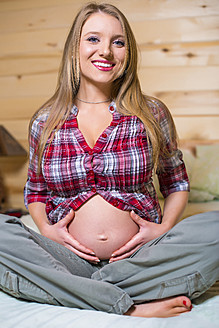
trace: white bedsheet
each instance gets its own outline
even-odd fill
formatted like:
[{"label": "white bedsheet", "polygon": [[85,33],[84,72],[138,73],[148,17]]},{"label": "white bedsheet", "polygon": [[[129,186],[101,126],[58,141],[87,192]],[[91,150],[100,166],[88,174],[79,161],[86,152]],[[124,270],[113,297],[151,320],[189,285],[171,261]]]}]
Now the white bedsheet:
[{"label": "white bedsheet", "polygon": [[23,301],[14,298],[0,291],[0,328],[7,328],[78,328],[144,328],[210,328],[219,328],[219,295],[215,295],[215,292],[212,293],[208,292],[198,299],[191,312],[183,314],[177,317],[167,318],[140,318],[123,316],[96,311],[82,310],[49,305]]}]

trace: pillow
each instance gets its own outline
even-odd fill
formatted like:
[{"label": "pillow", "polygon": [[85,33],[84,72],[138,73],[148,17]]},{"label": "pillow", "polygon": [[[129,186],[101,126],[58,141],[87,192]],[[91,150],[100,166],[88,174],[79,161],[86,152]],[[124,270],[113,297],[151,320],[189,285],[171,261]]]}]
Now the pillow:
[{"label": "pillow", "polygon": [[215,200],[215,196],[211,194],[207,191],[198,190],[196,189],[192,188],[190,189],[189,198],[189,202],[204,202],[211,201]]},{"label": "pillow", "polygon": [[191,184],[190,183],[191,190],[189,199],[194,202],[201,201],[208,201],[216,199],[219,199],[219,145],[198,145],[196,148],[196,158],[192,167]]}]

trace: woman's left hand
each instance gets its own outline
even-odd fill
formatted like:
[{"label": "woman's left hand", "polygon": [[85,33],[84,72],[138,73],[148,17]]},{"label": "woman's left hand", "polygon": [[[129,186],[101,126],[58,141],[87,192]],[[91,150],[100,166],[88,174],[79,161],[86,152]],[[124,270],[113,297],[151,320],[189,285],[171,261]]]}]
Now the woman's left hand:
[{"label": "woman's left hand", "polygon": [[163,223],[159,224],[147,221],[143,219],[139,216],[133,211],[132,212],[131,210],[130,215],[132,219],[139,227],[139,232],[129,241],[119,249],[113,252],[113,253],[109,261],[110,263],[126,258],[130,256],[137,250],[142,246],[148,242],[158,237],[169,230],[171,228],[167,226],[167,225]]}]

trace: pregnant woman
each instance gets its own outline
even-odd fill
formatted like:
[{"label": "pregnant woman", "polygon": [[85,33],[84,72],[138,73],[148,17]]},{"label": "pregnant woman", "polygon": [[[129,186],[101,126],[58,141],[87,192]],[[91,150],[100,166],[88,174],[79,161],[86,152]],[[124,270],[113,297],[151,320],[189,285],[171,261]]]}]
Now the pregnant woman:
[{"label": "pregnant woman", "polygon": [[[41,234],[35,233],[14,218],[2,217],[0,258],[1,257],[0,275],[19,279],[19,287],[17,291],[10,289],[7,283],[0,286],[5,291],[17,297],[59,305],[137,316],[154,316],[165,317],[178,315],[191,310],[191,299],[200,295],[219,278],[215,255],[218,247],[217,237],[218,213],[214,212],[195,216],[178,223],[187,202],[189,184],[181,152],[177,148],[175,127],[169,111],[161,101],[144,95],[141,90],[137,74],[137,48],[133,34],[124,15],[113,5],[92,3],[83,7],[75,19],[65,45],[57,88],[53,96],[35,114],[30,123],[30,161],[25,192],[26,205]],[[166,199],[162,214],[153,184],[153,171],[157,173],[161,191]],[[200,242],[201,231],[205,232],[205,238]]]}]

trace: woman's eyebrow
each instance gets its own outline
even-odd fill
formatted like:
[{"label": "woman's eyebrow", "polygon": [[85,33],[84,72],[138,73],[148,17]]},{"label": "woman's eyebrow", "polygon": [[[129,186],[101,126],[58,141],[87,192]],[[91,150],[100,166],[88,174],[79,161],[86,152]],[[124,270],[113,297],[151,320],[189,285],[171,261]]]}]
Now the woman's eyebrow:
[{"label": "woman's eyebrow", "polygon": [[[91,31],[87,32],[85,35],[84,33],[84,37],[85,37],[90,34],[100,35],[103,33],[96,31]],[[113,35],[112,38],[112,39],[119,38],[124,38],[124,35],[122,34],[115,34],[117,35]]]}]

